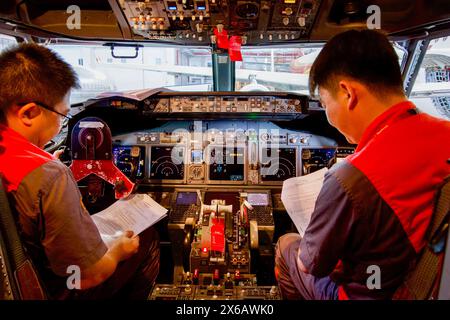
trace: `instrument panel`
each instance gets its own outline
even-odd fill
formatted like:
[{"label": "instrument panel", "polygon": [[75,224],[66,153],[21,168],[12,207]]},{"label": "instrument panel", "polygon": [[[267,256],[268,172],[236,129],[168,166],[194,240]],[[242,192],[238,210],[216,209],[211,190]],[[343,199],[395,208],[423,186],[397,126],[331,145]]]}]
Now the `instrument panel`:
[{"label": "instrument panel", "polygon": [[[281,129],[273,123],[256,121],[217,121],[183,121],[171,122],[161,127],[146,131],[134,132],[114,137],[115,144],[113,150],[115,164],[126,174],[134,177],[142,183],[161,184],[167,183],[209,185],[280,185],[289,178],[310,173],[323,167],[330,167],[336,160],[337,143],[328,138],[304,132]],[[133,170],[140,171],[133,175]]]}]

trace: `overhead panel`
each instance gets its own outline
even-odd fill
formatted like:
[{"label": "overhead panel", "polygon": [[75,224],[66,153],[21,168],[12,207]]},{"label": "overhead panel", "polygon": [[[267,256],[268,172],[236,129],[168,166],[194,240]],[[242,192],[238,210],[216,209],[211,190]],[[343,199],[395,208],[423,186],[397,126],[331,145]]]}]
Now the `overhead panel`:
[{"label": "overhead panel", "polygon": [[235,35],[242,37],[244,45],[255,45],[265,43],[281,43],[287,40],[298,40],[307,39],[313,26],[320,4],[321,0],[291,0],[263,1],[190,0],[139,1],[131,0],[125,0],[120,2],[128,22],[134,33],[146,39],[153,40],[173,42],[192,45],[207,45],[214,41],[214,29],[226,30],[229,36]]}]

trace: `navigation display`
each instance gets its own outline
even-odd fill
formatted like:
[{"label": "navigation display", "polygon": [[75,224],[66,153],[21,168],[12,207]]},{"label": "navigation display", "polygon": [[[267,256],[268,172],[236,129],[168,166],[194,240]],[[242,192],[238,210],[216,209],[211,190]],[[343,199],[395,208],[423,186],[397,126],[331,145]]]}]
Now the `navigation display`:
[{"label": "navigation display", "polygon": [[289,178],[296,176],[297,167],[296,162],[297,157],[297,153],[295,148],[289,148],[262,148],[261,153],[261,164],[260,173],[262,181],[283,181]]},{"label": "navigation display", "polygon": [[150,179],[165,180],[184,180],[184,155],[185,149],[181,147],[177,147],[169,146],[171,147],[159,146],[151,146],[151,160],[150,175]]},{"label": "navigation display", "polygon": [[214,147],[210,149],[209,172],[209,179],[215,181],[244,181],[244,164],[245,150],[243,147],[227,148],[221,146],[219,147]]}]

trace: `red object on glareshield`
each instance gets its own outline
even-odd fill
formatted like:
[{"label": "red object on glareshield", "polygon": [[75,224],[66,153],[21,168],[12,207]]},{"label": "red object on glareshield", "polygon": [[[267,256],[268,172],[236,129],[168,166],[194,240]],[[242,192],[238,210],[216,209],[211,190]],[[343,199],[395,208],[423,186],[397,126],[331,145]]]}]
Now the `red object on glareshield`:
[{"label": "red object on glareshield", "polygon": [[241,51],[242,39],[240,36],[231,36],[229,40],[229,52],[230,60],[233,61],[243,61]]}]

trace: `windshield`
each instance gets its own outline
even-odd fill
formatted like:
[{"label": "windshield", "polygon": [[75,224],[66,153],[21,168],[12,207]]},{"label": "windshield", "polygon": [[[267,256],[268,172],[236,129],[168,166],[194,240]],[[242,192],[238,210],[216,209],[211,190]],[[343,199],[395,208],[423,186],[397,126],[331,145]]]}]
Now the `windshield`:
[{"label": "windshield", "polygon": [[[79,77],[81,89],[72,91],[71,103],[81,102],[94,97],[103,92],[148,89],[163,87],[178,91],[212,91],[212,61],[210,49],[185,47],[176,48],[172,47],[141,47],[135,59],[119,58],[114,58],[109,47],[94,45],[49,45],[50,48],[60,54],[66,61],[72,65]],[[131,55],[135,53],[134,48],[115,48],[114,55]]]},{"label": "windshield", "polygon": [[[191,47],[141,47],[135,59],[117,58],[112,56],[110,47],[95,45],[84,45],[50,44],[48,47],[60,54],[67,62],[71,64],[79,76],[81,88],[72,92],[71,103],[78,103],[94,97],[103,92],[148,89],[164,87],[176,91],[213,91],[212,55],[210,49]],[[309,95],[308,80],[310,68],[324,44],[317,44],[304,47],[242,48],[243,61],[236,62],[236,76],[235,91],[275,91],[292,92]],[[116,48],[114,52],[116,56],[134,54],[134,48]],[[405,55],[399,46],[395,46],[401,66]]]},{"label": "windshield", "polygon": [[[308,82],[310,68],[322,49],[323,45],[318,45],[314,47],[309,46],[302,48],[254,48],[242,50],[243,62],[236,62],[236,91],[286,91],[299,93],[309,95]],[[405,56],[404,52],[399,46],[395,45],[395,49],[399,57],[399,63],[401,66]]]}]

